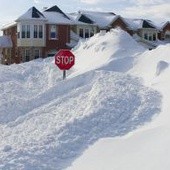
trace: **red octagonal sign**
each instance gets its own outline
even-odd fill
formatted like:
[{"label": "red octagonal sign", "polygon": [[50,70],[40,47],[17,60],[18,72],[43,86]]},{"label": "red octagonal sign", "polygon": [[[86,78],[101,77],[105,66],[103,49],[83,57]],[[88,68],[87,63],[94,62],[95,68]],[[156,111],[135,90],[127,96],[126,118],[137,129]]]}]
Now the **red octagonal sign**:
[{"label": "red octagonal sign", "polygon": [[69,70],[75,63],[75,57],[70,50],[64,49],[65,50],[60,50],[59,52],[55,54],[55,64],[62,70]]}]

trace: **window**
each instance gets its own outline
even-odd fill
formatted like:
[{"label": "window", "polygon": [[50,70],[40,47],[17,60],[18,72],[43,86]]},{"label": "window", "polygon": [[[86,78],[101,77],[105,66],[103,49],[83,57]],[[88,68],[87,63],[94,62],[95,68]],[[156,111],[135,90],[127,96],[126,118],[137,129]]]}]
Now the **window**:
[{"label": "window", "polygon": [[43,38],[43,26],[41,25],[39,25],[39,38]]},{"label": "window", "polygon": [[149,37],[149,41],[152,41],[153,36],[150,32]]},{"label": "window", "polygon": [[148,40],[148,34],[146,32],[144,35],[144,39]]},{"label": "window", "polygon": [[91,28],[79,28],[79,36],[83,38],[88,38],[94,35],[94,30]]},{"label": "window", "polygon": [[35,49],[34,52],[34,58],[36,59],[40,57],[40,50],[39,49]]},{"label": "window", "polygon": [[79,31],[79,36],[83,38],[84,38],[84,32],[83,28],[80,28]]},{"label": "window", "polygon": [[57,26],[55,25],[51,25],[50,28],[50,39],[57,39],[57,33],[58,29],[57,31]]},{"label": "window", "polygon": [[26,33],[26,29],[25,25],[22,25],[22,38],[26,38],[26,34],[24,33]]},{"label": "window", "polygon": [[156,41],[156,33],[154,33],[153,36],[153,41]]},{"label": "window", "polygon": [[22,38],[30,38],[30,25],[22,25]]},{"label": "window", "polygon": [[85,31],[85,38],[89,38],[90,37],[89,33],[89,29],[86,28]]},{"label": "window", "polygon": [[26,62],[30,61],[30,50],[26,49],[25,52],[25,60]]},{"label": "window", "polygon": [[27,34],[26,38],[30,38],[30,25],[27,25],[27,30],[26,28]]},{"label": "window", "polygon": [[34,25],[34,38],[43,38],[43,26],[41,25]]},{"label": "window", "polygon": [[38,38],[38,26],[36,25],[34,25],[34,38]]}]

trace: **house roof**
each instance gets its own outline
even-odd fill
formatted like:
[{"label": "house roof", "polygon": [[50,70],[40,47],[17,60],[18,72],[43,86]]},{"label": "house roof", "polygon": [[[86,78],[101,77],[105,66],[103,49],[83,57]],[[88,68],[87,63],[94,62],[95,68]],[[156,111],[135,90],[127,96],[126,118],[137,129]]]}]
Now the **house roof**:
[{"label": "house roof", "polygon": [[92,25],[96,25],[95,26],[97,25],[89,18],[83,14],[82,14],[79,12],[75,12],[73,13],[66,14],[70,17],[69,18],[75,23],[73,24],[80,25],[90,25],[88,24]]},{"label": "house roof", "polygon": [[122,18],[124,22],[128,25],[129,29],[135,30],[143,28],[152,28],[156,29],[157,27],[152,21],[143,19],[136,19]]},{"label": "house roof", "polygon": [[161,29],[162,27],[162,29],[168,25],[170,25],[170,21],[166,21],[168,22],[164,22],[164,25],[163,23]]},{"label": "house roof", "polygon": [[90,24],[91,24],[95,23],[90,19],[84,15],[82,13],[79,19],[79,21]]},{"label": "house roof", "polygon": [[46,19],[42,13],[34,7],[31,7],[27,12],[22,15],[17,19],[16,18],[16,23],[17,21],[28,20],[33,20],[31,19],[36,20],[46,20]]},{"label": "house roof", "polygon": [[93,22],[93,23],[98,25],[100,29],[107,28],[109,25],[110,27],[110,24],[114,19],[116,16],[114,13],[110,12],[103,12],[87,11],[79,11],[80,15],[81,14]]},{"label": "house roof", "polygon": [[13,22],[3,25],[1,29],[2,31],[9,28],[16,26],[18,24],[16,22]]},{"label": "house roof", "polygon": [[8,36],[0,36],[0,48],[8,48],[12,47],[12,42],[10,37]]},{"label": "house roof", "polygon": [[43,14],[47,20],[47,23],[54,24],[62,24],[71,25],[73,24],[73,20],[72,22],[69,17],[62,11],[56,6],[54,6],[44,11]]},{"label": "house roof", "polygon": [[56,6],[53,6],[50,8],[44,11],[47,12],[58,12],[56,13],[64,14],[62,15],[68,19],[70,19],[59,7],[55,5]]}]

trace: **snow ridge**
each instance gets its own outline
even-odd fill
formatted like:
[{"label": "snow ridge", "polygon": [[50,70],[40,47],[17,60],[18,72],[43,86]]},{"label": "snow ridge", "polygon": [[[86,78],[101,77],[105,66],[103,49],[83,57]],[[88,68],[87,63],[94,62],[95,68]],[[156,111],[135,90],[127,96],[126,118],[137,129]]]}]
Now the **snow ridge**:
[{"label": "snow ridge", "polygon": [[[142,86],[140,80],[131,76],[107,71],[93,71],[66,81],[64,91],[70,87],[69,91],[63,94],[56,92],[50,101],[47,95],[46,101],[48,103],[20,117],[14,122],[8,123],[5,127],[1,127],[1,151],[0,158],[1,162],[0,169],[19,169],[40,170],[51,169],[60,170],[68,167],[75,158],[81,154],[83,150],[100,138],[107,137],[121,136],[151,120],[152,116],[160,111],[160,101],[161,97],[157,92]],[[58,88],[63,87],[63,83],[60,84]],[[51,96],[52,93],[47,94]],[[5,149],[3,147],[5,143]]]},{"label": "snow ridge", "polygon": [[[99,34],[88,40],[73,50],[76,56],[76,64],[74,68],[66,73],[68,76],[66,80],[62,81],[62,73],[54,64],[53,59],[38,60],[18,65],[4,66],[0,66],[0,149],[0,169],[5,170],[14,170],[18,169],[31,170],[62,170],[70,166],[74,160],[82,154],[84,150],[101,138],[108,137],[122,136],[144,124],[152,120],[153,116],[157,115],[161,109],[161,96],[156,90],[143,86],[143,80],[125,73],[133,68],[134,61],[138,61],[137,56],[146,50],[142,48],[128,34],[118,30],[112,30],[111,32]],[[160,71],[165,69],[165,67],[161,67]],[[154,66],[154,74],[157,67]]]}]

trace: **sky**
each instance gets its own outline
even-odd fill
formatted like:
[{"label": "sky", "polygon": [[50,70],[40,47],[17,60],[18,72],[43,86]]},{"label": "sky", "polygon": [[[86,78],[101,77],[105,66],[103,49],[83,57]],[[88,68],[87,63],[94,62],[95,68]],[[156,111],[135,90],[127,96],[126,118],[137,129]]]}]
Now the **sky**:
[{"label": "sky", "polygon": [[14,0],[16,1],[8,0],[1,0],[0,11],[0,28],[3,25],[13,21],[28,10],[30,7],[35,6],[38,10],[42,11],[43,7],[50,7],[54,5],[57,5],[62,10],[66,13],[69,12],[74,12],[80,10],[106,11],[113,12],[124,17],[135,18],[141,18],[150,19],[154,21],[159,22],[170,20],[170,0],[47,0]]}]

